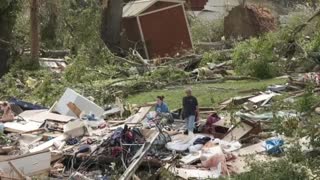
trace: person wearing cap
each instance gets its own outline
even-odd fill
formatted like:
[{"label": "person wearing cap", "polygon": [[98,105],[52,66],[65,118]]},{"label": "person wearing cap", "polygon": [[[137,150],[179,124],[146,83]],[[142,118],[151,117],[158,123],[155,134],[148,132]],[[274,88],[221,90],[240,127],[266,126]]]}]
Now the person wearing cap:
[{"label": "person wearing cap", "polygon": [[182,102],[183,106],[183,113],[186,123],[186,125],[188,132],[193,132],[195,127],[195,123],[196,117],[199,111],[198,107],[198,103],[197,98],[192,95],[192,90],[189,88],[185,90],[186,96],[184,97]]},{"label": "person wearing cap", "polygon": [[1,118],[0,117],[0,122],[9,122],[14,120],[14,114],[11,109],[10,105],[6,102],[0,102],[0,107],[2,112],[3,110],[3,114]]}]

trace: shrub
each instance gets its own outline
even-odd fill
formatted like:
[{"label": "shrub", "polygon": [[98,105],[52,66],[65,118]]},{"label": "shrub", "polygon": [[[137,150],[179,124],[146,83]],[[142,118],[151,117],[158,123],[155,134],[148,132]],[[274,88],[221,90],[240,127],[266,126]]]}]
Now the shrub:
[{"label": "shrub", "polygon": [[296,108],[298,112],[302,112],[301,113],[310,111],[312,107],[315,103],[315,99],[313,93],[314,86],[310,84],[311,85],[308,85],[304,94],[296,103]]},{"label": "shrub", "polygon": [[274,52],[274,48],[276,47],[276,38],[277,38],[276,34],[270,33],[258,38],[252,38],[243,42],[238,43],[232,55],[232,57],[235,68],[236,73],[243,75],[255,77],[265,79],[274,77],[280,73],[278,69],[279,65],[277,64],[279,59]]},{"label": "shrub", "polygon": [[197,18],[191,20],[191,29],[193,41],[196,43],[199,42],[211,42],[220,41],[222,36],[223,36],[223,20],[210,21],[202,20],[201,20]]},{"label": "shrub", "polygon": [[276,161],[270,162],[263,162],[255,163],[251,165],[251,171],[239,175],[232,179],[239,180],[254,180],[258,179],[263,180],[288,180],[286,179],[295,180],[299,180],[308,179],[308,176],[307,169],[291,163],[291,162],[286,159],[281,159]]},{"label": "shrub", "polygon": [[205,52],[203,55],[203,57],[200,64],[200,67],[207,66],[208,63],[217,63],[222,62],[227,60],[228,58],[225,54],[216,52],[215,51],[211,51],[209,52]]}]

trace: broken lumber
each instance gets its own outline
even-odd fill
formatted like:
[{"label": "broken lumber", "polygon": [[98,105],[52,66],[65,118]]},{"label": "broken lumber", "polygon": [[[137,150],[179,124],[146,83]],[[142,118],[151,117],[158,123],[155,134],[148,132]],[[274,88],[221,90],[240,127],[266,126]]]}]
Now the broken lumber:
[{"label": "broken lumber", "polygon": [[235,127],[230,130],[222,140],[230,142],[233,141],[237,141],[239,140],[250,132],[253,128],[253,127],[248,124],[244,122],[240,122],[240,123],[235,126]]},{"label": "broken lumber", "polygon": [[44,143],[40,145],[29,150],[30,153],[40,152],[41,151],[49,149],[55,142],[62,141],[66,140],[68,137],[67,135],[63,134],[59,136]]},{"label": "broken lumber", "polygon": [[127,180],[131,178],[134,174],[136,170],[137,170],[143,159],[143,158],[151,147],[155,140],[156,140],[160,133],[158,132],[156,132],[153,136],[150,141],[145,143],[139,150],[133,158],[133,161],[122,175],[120,178],[120,180]]}]

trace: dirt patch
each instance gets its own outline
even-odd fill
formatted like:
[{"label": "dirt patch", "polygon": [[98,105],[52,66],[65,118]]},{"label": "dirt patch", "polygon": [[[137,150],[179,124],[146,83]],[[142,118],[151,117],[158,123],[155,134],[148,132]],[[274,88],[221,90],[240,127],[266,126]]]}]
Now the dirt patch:
[{"label": "dirt patch", "polygon": [[230,11],[229,15],[225,17],[224,24],[224,31],[226,38],[234,38],[241,37],[246,38],[254,36],[257,36],[266,32],[274,31],[276,29],[277,25],[276,19],[268,8],[260,7],[253,5],[249,5],[243,6],[241,5],[234,8]]}]

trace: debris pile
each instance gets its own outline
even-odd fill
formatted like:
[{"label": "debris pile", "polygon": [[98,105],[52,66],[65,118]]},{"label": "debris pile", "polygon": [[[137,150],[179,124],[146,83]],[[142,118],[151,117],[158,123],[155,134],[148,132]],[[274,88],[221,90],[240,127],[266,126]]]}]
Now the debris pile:
[{"label": "debris pile", "polygon": [[[150,171],[156,169],[153,173],[159,173],[158,169],[162,167],[173,174],[185,179],[194,178],[200,179],[215,178],[249,171],[250,167],[246,157],[253,154],[257,160],[266,161],[276,161],[286,149],[287,137],[278,135],[265,127],[275,116],[283,119],[294,118],[299,118],[300,114],[294,111],[260,112],[273,104],[273,98],[293,89],[291,83],[285,85],[277,85],[269,86],[265,92],[255,93],[240,97],[235,97],[221,103],[219,109],[207,108],[200,108],[199,117],[195,131],[185,134],[185,121],[181,119],[181,109],[171,113],[171,116],[156,116],[152,108],[154,104],[138,107],[136,112],[127,118],[123,118],[124,108],[120,101],[105,109],[97,105],[87,98],[68,88],[57,102],[50,109],[15,99],[8,102],[12,110],[20,108],[15,114],[15,118],[1,124],[0,151],[4,157],[0,161],[1,178],[26,178],[37,176],[78,179],[101,179],[113,177],[120,179],[129,179],[137,176],[140,171]],[[235,105],[243,107],[233,115],[225,110]],[[221,67],[226,65],[216,65],[213,67]],[[305,77],[300,81],[305,83]]]}]

